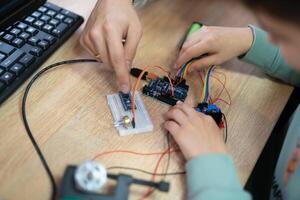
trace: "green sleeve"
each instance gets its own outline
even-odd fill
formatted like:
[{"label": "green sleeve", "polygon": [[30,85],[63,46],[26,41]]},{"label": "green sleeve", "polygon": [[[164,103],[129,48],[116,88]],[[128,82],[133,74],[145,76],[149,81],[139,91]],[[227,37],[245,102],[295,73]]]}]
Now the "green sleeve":
[{"label": "green sleeve", "polygon": [[240,59],[244,61],[255,65],[264,71],[268,74],[284,81],[295,86],[300,86],[300,74],[291,68],[285,61],[280,51],[279,47],[275,46],[268,41],[266,32],[254,26],[250,25],[249,27],[253,30],[254,40],[252,46],[248,52]]},{"label": "green sleeve", "polygon": [[239,178],[235,169],[234,164],[231,158],[224,154],[211,154],[207,155],[199,156],[189,161],[186,165],[187,177],[187,181],[188,199],[191,200],[209,199],[210,200],[250,200],[251,196],[245,191],[243,189],[240,183]]}]

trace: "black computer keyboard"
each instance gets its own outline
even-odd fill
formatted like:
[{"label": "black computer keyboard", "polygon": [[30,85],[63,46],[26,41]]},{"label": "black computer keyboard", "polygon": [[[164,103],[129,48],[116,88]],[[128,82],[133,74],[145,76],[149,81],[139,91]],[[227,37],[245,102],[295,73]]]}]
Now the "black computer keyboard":
[{"label": "black computer keyboard", "polygon": [[83,18],[69,11],[50,3],[46,3],[40,7],[30,15],[3,30],[0,30],[0,104],[6,100],[40,65],[68,38],[83,22]]}]

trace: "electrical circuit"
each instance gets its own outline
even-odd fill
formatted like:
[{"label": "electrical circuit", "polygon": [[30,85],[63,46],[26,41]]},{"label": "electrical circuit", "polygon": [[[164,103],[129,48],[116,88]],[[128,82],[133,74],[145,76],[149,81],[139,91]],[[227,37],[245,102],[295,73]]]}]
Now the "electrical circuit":
[{"label": "electrical circuit", "polygon": [[[120,136],[124,136],[132,134],[137,134],[149,132],[153,131],[153,124],[147,111],[139,94],[137,93],[135,96],[135,102],[133,106],[132,101],[132,93],[126,94],[119,92],[111,95],[107,95],[107,99],[112,115],[114,119],[114,124]],[[133,116],[132,109],[135,110],[136,120],[133,120]]]},{"label": "electrical circuit", "polygon": [[[138,114],[140,105],[144,105],[139,103],[140,99],[139,95],[136,91],[140,80],[146,80],[150,83],[146,87],[150,87],[152,94],[148,95],[162,101],[161,96],[169,96],[166,98],[174,99],[169,101],[163,101],[173,106],[175,101],[180,100],[184,101],[188,92],[188,86],[185,80],[192,62],[200,57],[192,59],[180,68],[175,78],[170,78],[169,76],[161,77],[157,76],[156,74],[147,72],[150,67],[146,67],[139,75],[135,86],[131,94],[124,94],[120,93],[109,95],[112,99],[107,98],[112,111],[113,110],[120,113],[114,117],[115,121],[114,125],[118,128],[128,129],[137,129],[139,123],[143,124],[138,119],[143,118]],[[31,87],[36,80],[43,74],[51,69],[61,65],[68,64],[88,62],[98,62],[98,60],[90,59],[79,59],[77,60],[72,60],[56,63],[46,67],[38,72],[30,81],[25,90],[22,102],[22,116],[25,128],[30,139],[46,171],[52,186],[52,200],[56,199],[57,189],[53,174],[43,154],[30,129],[26,115],[26,100]],[[205,77],[203,91],[200,102],[196,107],[196,111],[212,116],[218,125],[226,128],[225,142],[227,138],[227,123],[226,118],[219,107],[213,103],[219,100],[223,100],[217,97],[213,102],[209,94],[209,80],[213,70],[212,66],[206,73]],[[68,166],[63,179],[61,191],[71,191],[76,193],[74,197],[77,199],[78,195],[88,194],[83,199],[92,199],[90,195],[94,192],[88,191],[87,192],[85,187],[80,186],[78,180],[75,185],[75,179],[76,170],[80,168],[76,166]],[[140,171],[140,172],[152,174],[152,179],[145,184],[141,184],[151,187],[144,197],[148,196],[153,192],[153,188],[160,189],[159,184],[154,182],[155,176],[160,175],[164,176],[178,174],[184,174],[184,172],[167,173],[168,166],[166,169],[166,173],[157,173],[161,161],[165,155],[169,155],[168,164],[170,159],[170,153],[175,151],[169,144],[168,149],[161,153],[153,173],[139,169],[124,167],[114,167],[117,168]],[[107,178],[117,180],[117,187],[115,192],[119,191],[118,185],[126,182],[125,190],[128,190],[130,184],[133,184],[140,181],[128,175],[118,174],[120,175],[107,174]],[[97,173],[86,173],[86,179],[82,179],[83,183],[97,177]],[[159,66],[154,66],[159,69],[160,69],[168,74],[168,72]],[[188,33],[190,34],[198,29],[193,26],[193,30]],[[126,193],[122,193],[122,197],[126,197]],[[79,190],[81,194],[76,194]],[[223,89],[227,90],[224,85]],[[63,192],[60,194],[68,194]],[[110,102],[117,102],[116,104]],[[164,182],[164,189],[166,185]],[[144,114],[143,109],[141,112]],[[201,28],[202,26],[197,27]]]},{"label": "electrical circuit", "polygon": [[[184,102],[186,98],[188,93],[189,87],[186,83],[186,80],[181,80],[179,83],[178,79],[171,79],[173,86],[170,83],[170,82],[169,78],[165,76],[161,78],[154,74],[146,71],[142,77],[142,80],[146,80],[149,82],[142,89],[142,93],[147,96],[154,98],[160,101],[168,104],[172,106],[175,105],[177,101],[181,101]],[[140,69],[136,68],[132,68],[131,71],[131,75],[136,76],[134,77],[139,77],[140,75],[143,71]]]}]

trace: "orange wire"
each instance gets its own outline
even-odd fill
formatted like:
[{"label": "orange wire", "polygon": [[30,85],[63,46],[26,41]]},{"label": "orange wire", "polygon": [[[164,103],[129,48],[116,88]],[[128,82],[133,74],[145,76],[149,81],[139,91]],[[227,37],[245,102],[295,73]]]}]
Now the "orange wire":
[{"label": "orange wire", "polygon": [[[147,153],[143,153],[127,150],[114,150],[112,151],[108,151],[100,153],[94,156],[92,160],[94,160],[105,155],[117,153],[124,153],[143,156],[159,155],[163,154],[166,150],[162,152]],[[172,153],[177,151],[179,150],[174,149],[172,150],[171,148],[170,153]]]},{"label": "orange wire", "polygon": [[[163,154],[161,154],[160,158],[159,158],[154,170],[151,180],[154,181],[155,181],[155,178],[161,162],[164,157],[166,154],[170,154],[171,152],[171,148],[173,147],[168,148]],[[153,188],[149,188],[147,192],[146,191],[145,195],[143,195],[142,199],[144,199],[150,196],[154,191],[154,189]]]},{"label": "orange wire", "polygon": [[135,120],[135,108],[134,110],[135,106],[134,107],[135,103],[135,95],[138,88],[139,84],[141,80],[141,79],[146,71],[151,68],[157,68],[161,70],[167,74],[167,77],[170,83],[172,96],[174,96],[174,87],[172,83],[171,78],[169,76],[169,72],[163,68],[159,66],[146,66],[148,67],[144,67],[143,71],[142,71],[137,80],[133,89],[132,94],[132,100],[131,104],[132,107],[131,111],[132,110],[133,119],[131,120]]}]

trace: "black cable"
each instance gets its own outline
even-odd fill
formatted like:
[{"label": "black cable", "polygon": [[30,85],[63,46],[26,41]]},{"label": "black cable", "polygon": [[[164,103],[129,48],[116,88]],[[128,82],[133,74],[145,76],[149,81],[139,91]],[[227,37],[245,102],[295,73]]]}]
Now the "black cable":
[{"label": "black cable", "polygon": [[25,90],[22,101],[22,117],[25,128],[28,136],[41,161],[43,166],[45,169],[50,181],[52,188],[51,200],[55,200],[57,192],[57,189],[55,181],[54,176],[44,156],[30,129],[27,119],[26,114],[26,102],[28,94],[34,82],[43,74],[49,70],[56,67],[67,64],[81,63],[88,62],[98,62],[97,60],[91,59],[78,59],[76,60],[69,60],[56,63],[50,65],[46,67],[41,70],[36,74],[33,77],[28,84]]},{"label": "black cable", "polygon": [[183,175],[187,173],[184,171],[173,172],[165,173],[155,173],[144,170],[137,168],[128,167],[120,166],[110,166],[112,167],[107,167],[107,170],[121,169],[126,170],[136,171],[139,172],[150,175],[163,176],[168,176]]}]

